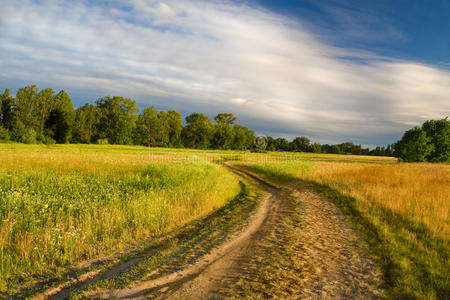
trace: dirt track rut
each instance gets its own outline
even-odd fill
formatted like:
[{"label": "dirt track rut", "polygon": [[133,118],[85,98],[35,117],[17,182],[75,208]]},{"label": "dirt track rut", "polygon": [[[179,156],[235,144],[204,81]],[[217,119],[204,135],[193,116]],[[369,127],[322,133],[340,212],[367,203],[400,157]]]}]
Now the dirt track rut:
[{"label": "dirt track rut", "polygon": [[[345,219],[341,212],[325,199],[314,192],[311,186],[305,184],[285,186],[302,209],[302,222],[293,228],[296,238],[295,252],[291,252],[295,277],[298,286],[289,287],[288,296],[284,293],[282,298],[355,298],[376,299],[383,295],[381,275],[367,248]],[[239,297],[246,294],[233,295],[233,285],[242,279],[242,275],[252,268],[257,269],[261,260],[255,260],[258,250],[258,243],[263,242],[277,230],[277,222],[288,209],[286,196],[279,189],[272,187],[257,179],[267,194],[243,231],[237,232],[195,264],[188,266],[181,271],[149,281],[142,281],[129,288],[104,292],[93,296],[125,298],[152,298],[157,295],[161,299],[218,299],[232,296]],[[256,178],[259,176],[244,169],[233,167],[236,172]],[[283,235],[282,230],[275,235]]]},{"label": "dirt track rut", "polygon": [[[267,193],[248,221],[246,226],[228,236],[225,240],[192,264],[177,267],[176,271],[163,274],[155,277],[156,270],[123,289],[108,289],[92,290],[82,294],[82,298],[159,299],[213,299],[249,297],[254,298],[265,298],[270,297],[302,299],[306,298],[337,299],[352,298],[377,299],[383,296],[381,273],[371,256],[368,249],[348,223],[340,211],[317,193],[307,184],[286,185],[282,188],[275,187],[261,179],[259,175],[240,167],[228,165],[234,172],[260,186]],[[289,256],[287,261],[278,263],[276,257],[284,259]],[[53,298],[64,298],[54,294]]]}]

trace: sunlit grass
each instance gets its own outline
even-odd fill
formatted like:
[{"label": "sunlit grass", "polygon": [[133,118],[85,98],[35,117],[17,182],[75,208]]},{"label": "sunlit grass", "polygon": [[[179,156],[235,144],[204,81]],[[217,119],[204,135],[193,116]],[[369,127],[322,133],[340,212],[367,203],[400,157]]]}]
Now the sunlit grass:
[{"label": "sunlit grass", "polygon": [[314,183],[317,190],[333,202],[347,215],[371,247],[383,271],[389,295],[394,298],[411,297],[432,299],[445,297],[450,292],[450,191],[450,166],[446,164],[414,164],[398,163],[396,158],[304,153],[253,153],[241,151],[226,151],[152,148],[133,146],[91,145],[25,145],[13,144],[0,144],[0,289],[4,291],[12,284],[20,280],[57,274],[69,266],[126,248],[133,243],[169,230],[222,206],[239,192],[238,180],[229,172],[214,162],[234,160],[268,176],[286,182],[302,180]]},{"label": "sunlit grass", "polygon": [[[303,161],[287,160],[274,163],[255,164],[242,162],[259,172],[281,181],[290,182],[301,180],[315,183],[317,190],[328,198],[347,214],[371,246],[383,270],[390,297],[397,298],[410,298],[444,299],[450,293],[450,247],[449,243],[450,223],[450,166],[446,164],[408,164],[404,163],[388,164],[330,162],[322,161]],[[347,157],[342,156],[343,161]]]},{"label": "sunlit grass", "polygon": [[115,147],[90,150],[88,146],[63,145],[51,147],[22,145],[11,145],[1,145],[0,168],[0,290],[5,291],[15,282],[35,277],[56,275],[70,265],[123,249],[135,242],[167,231],[222,206],[239,193],[240,188],[237,178],[222,167],[205,162],[197,163],[180,160],[153,161],[152,157],[131,147],[116,151]]}]

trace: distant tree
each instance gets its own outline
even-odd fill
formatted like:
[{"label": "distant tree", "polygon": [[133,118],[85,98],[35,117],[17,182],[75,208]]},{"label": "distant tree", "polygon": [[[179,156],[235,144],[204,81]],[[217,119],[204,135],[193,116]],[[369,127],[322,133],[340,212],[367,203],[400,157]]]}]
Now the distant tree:
[{"label": "distant tree", "polygon": [[322,146],[318,143],[313,143],[311,149],[312,147],[312,152],[317,153],[322,153]]},{"label": "distant tree", "polygon": [[39,122],[36,111],[37,110],[36,103],[37,103],[36,98],[38,94],[38,88],[34,85],[28,86],[18,90],[16,94],[15,109],[15,114],[17,118],[17,122],[22,123],[25,127],[25,129],[35,129],[39,128]]},{"label": "distant tree", "polygon": [[311,149],[310,140],[306,137],[302,136],[304,137],[296,137],[291,143],[291,150],[294,151],[310,152],[312,151]]},{"label": "distant tree", "polygon": [[4,93],[0,95],[0,102],[1,110],[0,119],[1,123],[0,124],[6,129],[11,131],[12,127],[14,119],[14,110],[15,100],[14,98],[10,96],[10,91],[9,89],[5,89]]},{"label": "distant tree", "polygon": [[275,150],[282,151],[289,151],[290,147],[289,142],[284,138],[278,138],[274,140],[274,146]]},{"label": "distant tree", "polygon": [[426,160],[426,157],[430,155],[434,149],[434,147],[431,143],[431,139],[427,137],[426,132],[417,126],[405,132],[401,140],[395,144],[395,151],[397,155],[405,161],[410,162],[422,162]]},{"label": "distant tree", "polygon": [[51,138],[58,143],[67,143],[70,132],[70,127],[67,115],[65,112],[58,108],[59,109],[53,109],[50,114],[45,123],[46,135]]},{"label": "distant tree", "polygon": [[357,155],[362,154],[362,150],[361,145],[356,145],[351,142],[345,142],[338,145],[340,149],[340,153],[351,154]]},{"label": "distant tree", "polygon": [[383,147],[377,146],[375,149],[371,150],[369,154],[375,156],[384,156],[386,154],[386,150],[385,147]]},{"label": "distant tree", "polygon": [[212,121],[205,115],[201,113],[193,113],[186,117],[186,121],[187,125],[183,128],[182,135],[183,142],[184,146],[189,148],[206,149],[210,146],[210,142],[214,131],[214,125]]},{"label": "distant tree", "polygon": [[158,119],[161,125],[159,132],[159,139],[157,143],[157,145],[164,147],[168,147],[170,143],[169,142],[169,136],[168,131],[169,129],[167,125],[167,119],[168,113],[165,111],[160,111],[158,114]]},{"label": "distant tree", "polygon": [[235,131],[233,130],[232,125],[236,119],[232,113],[219,113],[214,119],[216,122],[216,124],[212,140],[212,147],[216,149],[231,149],[233,144]]},{"label": "distant tree", "polygon": [[429,155],[427,156],[427,160],[433,162],[450,162],[450,122],[447,117],[440,120],[428,120],[422,125],[422,129],[425,131],[427,136],[430,140],[430,144],[433,144],[433,149]]},{"label": "distant tree", "polygon": [[98,116],[97,107],[91,104],[85,104],[85,105],[76,109],[72,129],[72,142],[77,143],[89,143],[94,142],[95,131],[96,125],[98,121]]},{"label": "distant tree", "polygon": [[266,150],[269,151],[274,151],[276,150],[275,139],[272,137],[271,136],[267,136],[266,139],[267,144],[266,146]]},{"label": "distant tree", "polygon": [[234,137],[232,145],[232,149],[240,150],[249,149],[253,146],[254,140],[255,139],[254,132],[246,127],[238,124],[235,124],[233,127],[234,133]]},{"label": "distant tree", "polygon": [[42,90],[37,94],[35,98],[34,109],[33,113],[37,121],[37,130],[40,138],[42,138],[44,135],[45,124],[53,108],[53,104],[54,92],[52,88],[47,88]]},{"label": "distant tree", "polygon": [[136,102],[131,99],[118,96],[111,97],[107,96],[97,100],[96,103],[99,115],[99,122],[96,124],[99,138],[105,139],[104,138],[108,139],[108,142],[112,144],[133,144],[132,133],[136,124],[138,110],[136,107]]},{"label": "distant tree", "polygon": [[390,144],[387,146],[387,155],[390,156],[394,156],[394,145]]},{"label": "distant tree", "polygon": [[182,129],[183,127],[181,114],[176,110],[169,110],[167,113],[167,117],[164,123],[164,127],[166,128],[166,132],[168,137],[169,146],[172,146],[177,147],[181,146],[181,135]]},{"label": "distant tree", "polygon": [[75,111],[71,100],[68,94],[62,89],[58,94],[54,96],[53,101],[52,110],[51,114],[60,115],[64,118],[60,122],[67,123],[68,129],[65,133],[66,137],[62,139],[54,139],[59,140],[63,143],[70,141],[72,137],[72,130],[75,117]]},{"label": "distant tree", "polygon": [[231,125],[236,121],[236,117],[231,113],[220,113],[213,119],[217,122],[216,123],[220,124],[219,123]]},{"label": "distant tree", "polygon": [[149,146],[162,146],[162,142],[163,138],[162,136],[163,130],[163,124],[161,119],[156,108],[153,106],[149,108],[145,108],[139,116],[136,123],[136,127],[134,133],[135,143],[137,144]]},{"label": "distant tree", "polygon": [[329,153],[337,154],[341,154],[342,152],[342,150],[339,145],[332,145]]}]

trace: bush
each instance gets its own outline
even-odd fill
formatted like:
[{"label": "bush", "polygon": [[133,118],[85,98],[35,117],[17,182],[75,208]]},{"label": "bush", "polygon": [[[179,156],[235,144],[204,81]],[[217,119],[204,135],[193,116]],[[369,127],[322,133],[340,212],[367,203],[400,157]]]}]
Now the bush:
[{"label": "bush", "polygon": [[0,128],[0,141],[8,141],[10,140],[10,136],[9,132],[5,127],[4,129],[1,125]]},{"label": "bush", "polygon": [[110,144],[109,143],[108,139],[106,138],[102,138],[104,139],[99,139],[97,140],[97,144],[106,145]]},{"label": "bush", "polygon": [[42,136],[40,140],[41,140],[42,143],[48,145],[52,145],[56,143],[56,141],[52,138],[48,136],[44,136],[46,135]]},{"label": "bush", "polygon": [[25,143],[28,144],[32,144],[37,143],[37,135],[34,129],[30,128],[26,128],[24,134],[19,138],[19,142]]}]

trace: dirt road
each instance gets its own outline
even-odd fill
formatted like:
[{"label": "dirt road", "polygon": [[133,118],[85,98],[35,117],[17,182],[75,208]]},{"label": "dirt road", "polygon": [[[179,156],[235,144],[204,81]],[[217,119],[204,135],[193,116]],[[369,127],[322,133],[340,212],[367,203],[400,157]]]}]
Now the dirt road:
[{"label": "dirt road", "polygon": [[[124,288],[101,288],[91,289],[81,294],[82,298],[101,298],[142,299],[150,298],[169,299],[212,299],[249,297],[254,298],[278,297],[283,298],[353,298],[376,299],[382,297],[383,293],[381,275],[366,246],[347,222],[341,212],[306,184],[277,187],[269,184],[258,175],[243,168],[228,165],[234,172],[257,185],[266,193],[258,206],[250,216],[246,225],[234,230],[219,242],[214,242],[210,250],[191,263],[184,259],[177,259],[174,255],[168,263],[177,267],[172,271],[153,270]],[[63,298],[69,294],[54,294],[50,298]],[[180,257],[187,256],[189,250],[178,252]],[[197,248],[205,247],[205,242],[196,244]],[[218,231],[208,239],[223,233]]]},{"label": "dirt road", "polygon": [[[314,192],[312,188],[305,185],[286,187],[291,194],[290,196],[258,179],[258,175],[241,168],[233,167],[234,171],[244,176],[255,178],[267,194],[251,218],[246,228],[232,235],[223,243],[215,248],[195,264],[187,266],[183,270],[152,280],[139,282],[132,287],[120,290],[103,291],[92,296],[127,298],[143,298],[155,296],[162,299],[214,299],[226,297],[257,296],[259,291],[247,291],[242,288],[249,281],[257,280],[264,281],[260,274],[253,274],[250,270],[261,269],[260,263],[265,260],[271,260],[276,258],[258,247],[260,243],[266,244],[272,242],[289,242],[294,244],[287,255],[291,255],[292,270],[290,281],[298,284],[283,290],[283,283],[279,284],[280,290],[275,289],[258,295],[263,296],[287,296],[295,298],[376,298],[382,297],[381,275],[368,250],[345,220],[339,210]],[[301,224],[294,224],[288,228],[279,225],[290,213],[292,205],[291,201],[295,201],[295,206],[301,207]],[[295,241],[283,241],[283,234],[296,237]],[[282,232],[287,229],[291,232]],[[276,250],[276,246],[270,249]],[[274,282],[268,284],[278,284]]]}]

